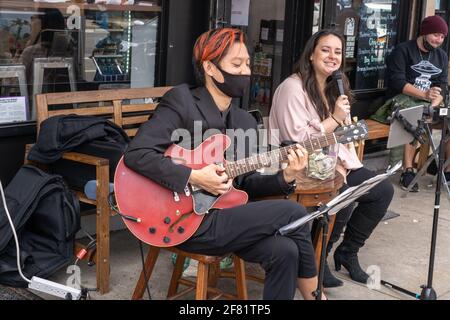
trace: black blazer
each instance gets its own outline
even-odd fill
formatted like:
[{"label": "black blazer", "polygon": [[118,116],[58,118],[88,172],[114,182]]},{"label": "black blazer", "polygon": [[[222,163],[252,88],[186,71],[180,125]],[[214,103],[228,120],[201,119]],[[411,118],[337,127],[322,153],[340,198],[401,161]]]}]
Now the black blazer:
[{"label": "black blazer", "polygon": [[[214,102],[212,97],[204,86],[190,91],[187,85],[180,85],[172,89],[163,97],[151,119],[141,126],[136,136],[131,142],[125,155],[125,164],[130,168],[171,190],[182,193],[187,185],[191,172],[191,168],[181,165],[177,165],[163,155],[167,148],[173,144],[172,135],[176,129],[185,129],[194,137],[194,121],[201,122],[203,134],[207,130],[216,129],[223,133],[228,129],[241,129],[245,130],[258,128],[254,118],[246,111],[233,104],[230,108],[228,114],[224,117]],[[281,171],[275,175],[264,175],[254,172],[235,179],[235,186],[240,189],[246,191],[250,197],[258,197],[282,194],[286,195],[294,191],[292,186],[285,182]],[[202,141],[192,141],[190,147],[196,147]],[[177,144],[187,145],[178,139]],[[245,156],[251,151],[247,150]]]}]

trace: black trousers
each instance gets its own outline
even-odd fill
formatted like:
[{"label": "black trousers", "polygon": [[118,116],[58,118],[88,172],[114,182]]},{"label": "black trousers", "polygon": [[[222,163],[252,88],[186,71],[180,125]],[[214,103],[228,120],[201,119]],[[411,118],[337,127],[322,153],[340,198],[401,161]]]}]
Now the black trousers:
[{"label": "black trousers", "polygon": [[[352,250],[357,252],[365,243],[375,228],[385,215],[393,197],[394,193],[393,187],[389,180],[385,180],[374,188],[366,195],[361,196],[357,201],[358,203],[357,207],[353,210],[354,206],[350,206],[337,213],[334,228],[331,235],[327,251],[331,250],[332,245],[338,240],[345,226],[347,226],[344,236],[344,240],[347,246],[351,247]],[[342,192],[350,187],[358,185],[376,175],[375,173],[365,168],[362,168],[357,170],[351,171],[347,177],[347,184],[339,191]]]},{"label": "black trousers", "polygon": [[312,244],[309,225],[304,225],[288,236],[275,235],[278,229],[306,215],[306,210],[300,205],[292,201],[284,200],[270,200],[250,203],[239,207],[213,211],[205,218],[197,232],[186,242],[177,247],[188,252],[212,255],[220,255],[233,253],[247,261],[261,264],[265,271],[265,282],[263,296],[264,300],[289,299],[294,299],[298,278],[311,278],[317,275],[314,252]]}]

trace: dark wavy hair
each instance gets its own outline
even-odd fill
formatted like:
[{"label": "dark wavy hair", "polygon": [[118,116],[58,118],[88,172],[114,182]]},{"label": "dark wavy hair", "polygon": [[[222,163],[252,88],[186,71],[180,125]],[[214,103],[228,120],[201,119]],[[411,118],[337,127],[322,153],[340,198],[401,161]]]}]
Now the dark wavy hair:
[{"label": "dark wavy hair", "polygon": [[310,59],[321,38],[331,35],[335,36],[340,39],[342,46],[342,56],[343,54],[341,68],[345,94],[349,97],[350,103],[352,103],[353,99],[351,92],[349,81],[343,72],[345,64],[344,53],[345,55],[345,40],[341,34],[334,30],[329,29],[325,29],[318,32],[311,37],[306,44],[303,52],[299,60],[294,67],[294,73],[298,74],[303,81],[304,87],[311,100],[315,105],[318,113],[322,121],[329,117],[334,111],[336,101],[340,94],[336,82],[330,76],[327,80],[325,90],[325,95],[329,108],[329,110],[321,95],[315,74],[314,68]]},{"label": "dark wavy hair", "polygon": [[228,52],[232,45],[236,42],[246,44],[246,36],[240,29],[232,28],[219,28],[210,30],[202,34],[197,40],[194,46],[193,53],[193,64],[194,66],[196,79],[199,84],[204,85],[205,79],[203,65],[203,61],[210,61],[216,65],[220,62],[220,61]]}]

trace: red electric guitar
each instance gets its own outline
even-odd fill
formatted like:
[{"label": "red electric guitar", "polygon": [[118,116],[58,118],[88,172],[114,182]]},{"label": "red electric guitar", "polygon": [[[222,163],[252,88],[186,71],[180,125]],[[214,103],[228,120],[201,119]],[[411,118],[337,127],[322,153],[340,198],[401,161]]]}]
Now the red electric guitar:
[{"label": "red electric guitar", "polygon": [[[177,193],[167,189],[147,178],[126,167],[122,158],[117,167],[114,182],[116,201],[125,223],[130,231],[140,240],[153,246],[164,247],[176,246],[188,240],[196,231],[200,225],[204,216],[211,209],[225,209],[245,204],[248,200],[248,196],[245,192],[232,188],[225,194],[221,196],[215,196],[194,186],[188,186],[182,194]],[[187,150],[173,144],[165,153],[166,157],[172,158],[175,162],[189,167],[193,169],[200,169],[210,164],[222,164],[227,175],[232,179],[244,174],[269,166],[273,163],[287,160],[288,151],[296,147],[293,145],[233,162],[225,162],[224,153],[231,143],[229,137],[220,134],[209,137],[196,150]],[[337,131],[317,139],[304,141],[301,145],[309,152],[338,143],[348,143],[368,137],[368,129],[365,121],[361,121],[356,124],[341,128]]]}]

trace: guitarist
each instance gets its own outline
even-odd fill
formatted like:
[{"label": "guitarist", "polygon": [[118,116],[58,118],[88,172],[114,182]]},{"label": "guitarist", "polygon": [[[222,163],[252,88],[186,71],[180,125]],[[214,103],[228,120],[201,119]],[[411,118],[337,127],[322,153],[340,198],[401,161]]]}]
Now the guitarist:
[{"label": "guitarist", "polygon": [[[179,128],[194,135],[194,122],[199,121],[202,125],[202,133],[213,128],[223,133],[230,129],[257,130],[256,120],[244,110],[233,104],[232,99],[242,97],[250,83],[250,58],[245,42],[245,35],[238,29],[225,28],[207,31],[198,38],[194,48],[194,61],[196,73],[203,86],[190,91],[187,85],[177,86],[165,95],[150,121],[142,125],[136,136],[130,144],[125,157],[125,164],[130,168],[165,187],[176,192],[182,193],[188,184],[201,188],[215,195],[225,194],[234,183],[236,187],[247,192],[251,198],[273,195],[287,195],[295,191],[295,175],[306,167],[307,151],[298,145],[298,150],[290,152],[288,167],[274,175],[265,175],[255,172],[241,176],[233,181],[225,174],[223,167],[216,165],[210,165],[199,170],[193,170],[185,166],[176,164],[164,156],[165,150],[178,141],[172,141],[172,134]],[[266,271],[263,299],[293,299],[297,286],[305,299],[314,299],[313,292],[317,286],[317,274],[309,227],[305,225],[289,236],[274,236],[278,229],[306,215],[305,209],[295,202],[283,200],[271,200],[250,203],[229,209],[212,210],[206,215],[197,231],[190,239],[178,246],[181,250],[201,254],[214,255],[235,254],[247,261],[261,264]],[[252,147],[237,145],[237,149],[244,148],[248,150]],[[189,143],[194,147],[198,144],[195,139]]]}]

